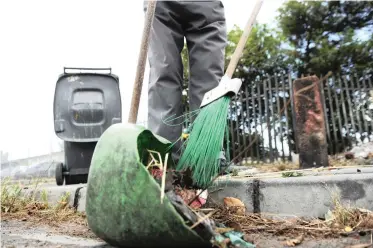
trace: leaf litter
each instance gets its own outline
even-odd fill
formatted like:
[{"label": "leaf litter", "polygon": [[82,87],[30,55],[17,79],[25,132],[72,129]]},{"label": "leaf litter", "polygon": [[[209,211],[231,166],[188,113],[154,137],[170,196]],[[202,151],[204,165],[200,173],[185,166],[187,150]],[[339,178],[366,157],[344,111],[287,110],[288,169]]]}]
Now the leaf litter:
[{"label": "leaf litter", "polygon": [[[188,225],[193,229],[203,226],[208,229],[212,228],[215,238],[211,240],[214,246],[219,248],[234,247],[253,247],[254,241],[249,238],[252,234],[280,236],[290,237],[282,243],[289,247],[299,246],[306,238],[316,239],[323,238],[336,238],[350,235],[354,233],[365,234],[371,232],[368,230],[373,229],[373,214],[370,210],[361,209],[343,205],[338,198],[333,198],[334,208],[327,212],[324,219],[307,219],[295,217],[291,218],[282,218],[275,214],[264,214],[248,213],[244,204],[240,199],[232,197],[225,197],[222,203],[210,203],[208,209],[202,208],[206,202],[207,198],[207,193],[202,197],[200,190],[183,186],[172,181],[172,189],[168,187],[168,191],[173,191],[184,203],[189,212],[189,216],[193,215],[194,217],[189,219]],[[152,162],[161,170],[156,173],[153,171],[149,171],[155,178],[162,179],[161,190],[165,189],[164,185],[166,173],[164,173],[160,155],[158,154],[160,159],[158,162],[152,155]],[[201,228],[196,232],[198,233],[204,228]],[[173,176],[172,170],[168,170]],[[292,176],[301,176],[299,175],[289,175]],[[166,176],[170,177],[168,172]]]},{"label": "leaf litter", "polygon": [[[221,240],[212,240],[214,247],[256,247],[251,245],[256,241],[252,239],[252,235],[267,235],[284,236],[291,237],[282,243],[289,247],[300,245],[306,238],[330,238],[350,235],[354,233],[363,234],[368,234],[373,227],[373,213],[368,210],[346,206],[341,203],[338,197],[333,198],[334,208],[327,212],[324,219],[316,219],[308,220],[300,218],[281,218],[277,215],[248,213],[243,202],[235,197],[226,197],[222,204],[211,203],[209,208],[202,208],[207,199],[207,191],[201,194],[201,190],[184,187],[180,185],[172,186],[174,195],[169,194],[171,184],[175,182],[166,176],[166,172],[174,172],[167,168],[167,155],[163,163],[159,155],[159,161],[153,156],[147,167],[154,178],[160,182],[162,191],[160,202],[167,194],[167,198],[178,197],[185,203],[179,206],[184,212],[188,212],[190,219],[185,222],[200,235],[203,230],[220,236]],[[6,221],[13,219],[32,222],[37,222],[51,226],[62,226],[62,222],[80,228],[66,228],[75,236],[95,236],[89,230],[86,219],[84,214],[78,212],[68,204],[68,196],[62,197],[56,205],[51,206],[45,201],[37,201],[34,195],[21,195],[22,185],[12,185],[3,180],[1,188],[1,206],[2,220]],[[372,243],[352,246],[349,248],[357,248],[372,247]],[[74,231],[82,228],[85,231]],[[148,152],[156,154],[153,150]]]},{"label": "leaf litter", "polygon": [[276,236],[292,237],[282,243],[289,247],[297,246],[302,243],[305,238],[317,239],[330,238],[338,238],[355,234],[365,235],[373,230],[373,212],[363,209],[346,206],[342,205],[339,200],[334,199],[334,208],[329,211],[326,219],[307,219],[295,217],[291,218],[280,218],[278,215],[265,213],[260,214],[250,213],[243,213],[237,210],[237,206],[242,206],[242,202],[238,199],[228,197],[224,199],[224,204],[212,203],[214,209],[219,209],[212,217],[216,222],[225,224],[227,227],[234,228],[231,223],[234,223],[235,228],[239,227],[241,231],[247,235],[258,234],[268,234]]}]

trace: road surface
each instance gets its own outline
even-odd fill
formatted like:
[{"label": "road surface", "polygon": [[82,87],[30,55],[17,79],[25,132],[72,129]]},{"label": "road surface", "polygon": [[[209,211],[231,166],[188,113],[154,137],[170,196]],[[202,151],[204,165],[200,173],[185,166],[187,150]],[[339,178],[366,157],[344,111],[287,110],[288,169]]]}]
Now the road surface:
[{"label": "road surface", "polygon": [[[60,224],[57,226],[52,226],[28,221],[12,220],[4,221],[1,221],[1,247],[8,248],[38,247],[63,248],[79,248],[83,247],[106,248],[112,247],[95,237],[95,236],[87,227],[79,225],[66,223]],[[325,247],[330,248],[347,248],[354,244],[358,244],[369,243],[371,238],[369,234],[364,236],[357,236],[348,238],[317,240],[306,240],[296,247],[303,248],[321,248]],[[255,242],[257,248],[284,248],[283,242],[287,238],[279,237],[271,237],[260,235],[253,235],[252,237]]]}]

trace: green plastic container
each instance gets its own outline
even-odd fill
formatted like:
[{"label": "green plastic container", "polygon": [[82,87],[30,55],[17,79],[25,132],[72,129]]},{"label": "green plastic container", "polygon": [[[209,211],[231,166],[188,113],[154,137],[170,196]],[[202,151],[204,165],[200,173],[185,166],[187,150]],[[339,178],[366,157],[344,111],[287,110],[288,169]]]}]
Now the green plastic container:
[{"label": "green plastic container", "polygon": [[163,138],[140,126],[129,124],[115,124],[108,128],[99,139],[93,154],[88,179],[86,202],[86,213],[89,226],[94,233],[109,244],[118,247],[211,247],[208,241],[204,240],[193,230],[189,228],[170,202],[166,196],[161,204],[160,197],[161,191],[160,187],[144,166],[148,160],[148,149],[157,151],[164,155],[171,143]]}]

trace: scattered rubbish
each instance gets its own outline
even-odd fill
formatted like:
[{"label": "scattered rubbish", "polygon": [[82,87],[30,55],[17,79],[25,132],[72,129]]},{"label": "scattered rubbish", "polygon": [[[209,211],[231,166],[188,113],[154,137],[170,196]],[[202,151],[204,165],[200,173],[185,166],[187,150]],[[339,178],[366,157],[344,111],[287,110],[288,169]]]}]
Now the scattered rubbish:
[{"label": "scattered rubbish", "polygon": [[[207,200],[208,194],[206,189],[204,192],[201,192],[201,190],[189,189],[179,187],[175,187],[175,191],[184,201],[184,202],[188,204],[193,200],[193,201],[190,205],[191,208],[194,209],[199,209],[204,205],[205,205]],[[197,194],[199,196],[196,198]]]},{"label": "scattered rubbish", "polygon": [[234,231],[231,231],[224,234],[224,236],[226,236],[235,247],[240,248],[255,248],[256,246],[243,240],[243,233]]},{"label": "scattered rubbish", "polygon": [[249,242],[245,241],[243,232],[239,232],[235,231],[231,228],[228,228],[221,224],[214,230],[218,233],[215,237],[215,239],[212,243],[217,246],[221,248],[230,247],[229,244],[236,248],[254,248],[257,247],[253,244]]},{"label": "scattered rubbish", "polygon": [[[334,202],[335,207],[325,214],[325,220],[313,219],[315,220],[307,220],[300,218],[284,219],[265,217],[259,214],[247,213],[245,205],[240,199],[233,197],[224,197],[222,205],[213,206],[213,204],[206,209],[201,208],[206,204],[208,195],[207,190],[203,191],[181,184],[173,179],[171,187],[166,187],[165,193],[177,211],[184,220],[186,225],[206,241],[208,238],[215,247],[224,248],[255,248],[255,243],[253,239],[249,239],[249,234],[266,232],[270,234],[278,233],[295,238],[284,240],[283,244],[288,247],[293,247],[301,244],[306,236],[319,237],[337,237],[343,234],[347,234],[360,231],[364,228],[372,227],[364,218],[370,215],[373,221],[373,214],[368,210],[352,208],[347,208],[338,202]],[[156,156],[152,157],[152,162],[159,171],[149,171],[156,180],[164,187],[165,181],[164,177],[174,177],[172,171],[166,175],[162,169],[165,167],[160,157],[157,162]],[[298,177],[303,176],[303,171],[288,171],[278,172],[278,176],[287,177]],[[326,170],[331,168],[317,168],[318,171]],[[311,171],[315,172],[315,168]]]},{"label": "scattered rubbish", "polygon": [[353,147],[351,150],[345,153],[345,158],[348,159],[353,159],[357,158],[368,159],[372,158],[373,152],[373,142],[367,142],[369,143],[365,143],[358,146]]}]

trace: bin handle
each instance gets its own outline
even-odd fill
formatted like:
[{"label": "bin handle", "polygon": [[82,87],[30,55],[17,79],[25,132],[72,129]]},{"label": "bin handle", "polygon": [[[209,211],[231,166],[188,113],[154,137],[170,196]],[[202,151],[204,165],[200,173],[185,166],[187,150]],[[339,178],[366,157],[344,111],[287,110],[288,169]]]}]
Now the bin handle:
[{"label": "bin handle", "polygon": [[66,74],[66,70],[82,70],[80,71],[89,70],[98,71],[109,70],[109,74],[111,74],[111,67],[107,68],[88,68],[72,67],[64,67],[64,74]]}]

